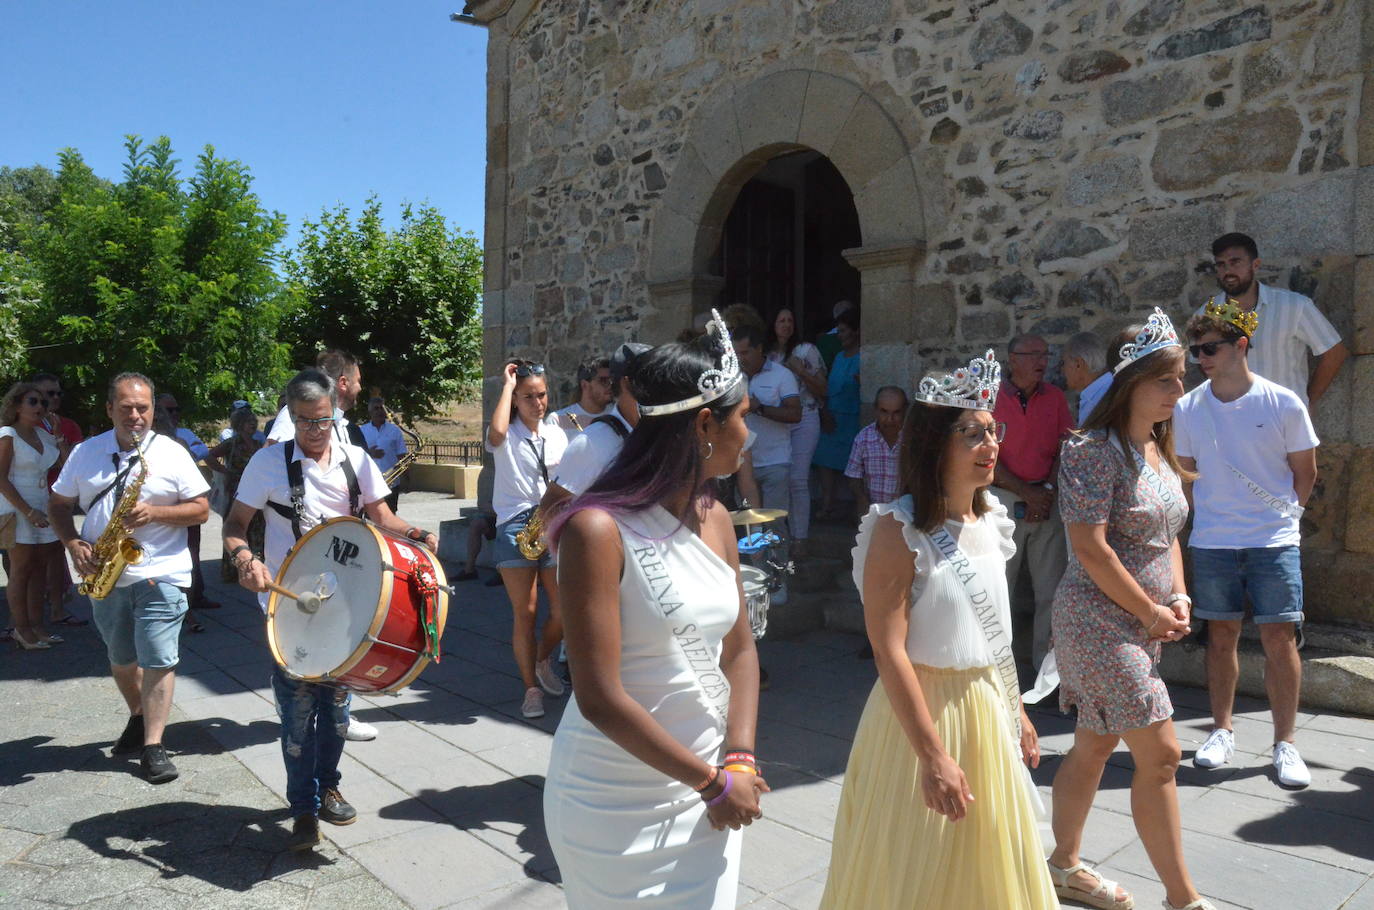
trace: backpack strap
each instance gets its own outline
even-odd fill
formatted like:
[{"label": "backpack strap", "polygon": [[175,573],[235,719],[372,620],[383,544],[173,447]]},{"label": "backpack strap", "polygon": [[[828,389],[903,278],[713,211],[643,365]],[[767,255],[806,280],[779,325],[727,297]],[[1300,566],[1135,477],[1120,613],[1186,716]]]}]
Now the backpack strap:
[{"label": "backpack strap", "polygon": [[625,426],[623,421],[612,415],[601,415],[591,422],[594,424],[601,423],[608,425],[617,435],[621,440],[627,438],[630,432]]}]

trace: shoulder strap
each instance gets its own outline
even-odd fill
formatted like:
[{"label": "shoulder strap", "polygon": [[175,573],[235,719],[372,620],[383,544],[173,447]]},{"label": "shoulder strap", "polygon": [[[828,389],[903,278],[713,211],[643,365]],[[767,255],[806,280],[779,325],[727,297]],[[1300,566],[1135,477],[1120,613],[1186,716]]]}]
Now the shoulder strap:
[{"label": "shoulder strap", "polygon": [[630,432],[619,418],[612,415],[603,415],[598,417],[592,422],[593,424],[600,423],[607,425],[616,433],[619,438],[623,439],[627,438]]},{"label": "shoulder strap", "polygon": [[291,500],[289,507],[270,500],[266,504],[291,523],[294,539],[299,540],[302,536],[302,520],[304,513],[304,492],[303,469],[300,462],[294,459],[295,443],[293,438],[282,443]]},{"label": "shoulder strap", "polygon": [[356,517],[360,517],[360,500],[361,494],[360,487],[356,472],[346,451],[341,451],[342,464],[349,490],[350,514]]}]

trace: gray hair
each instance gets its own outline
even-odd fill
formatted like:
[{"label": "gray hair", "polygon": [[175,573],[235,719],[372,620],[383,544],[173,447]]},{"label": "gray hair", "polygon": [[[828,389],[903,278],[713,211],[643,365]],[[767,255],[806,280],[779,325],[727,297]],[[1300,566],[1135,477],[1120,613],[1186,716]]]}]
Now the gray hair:
[{"label": "gray hair", "polygon": [[[288,408],[297,403],[309,404],[327,398],[332,408],[337,406],[337,394],[336,385],[332,378],[319,369],[307,368],[297,373],[286,385],[285,392]],[[294,410],[290,411],[294,417]]]},{"label": "gray hair", "polygon": [[909,399],[905,390],[899,386],[891,385],[886,385],[881,387],[876,391],[874,399],[874,405],[876,409],[879,400],[886,394],[894,394],[901,397],[903,407],[909,406]]},{"label": "gray hair", "polygon": [[157,397],[153,381],[142,373],[125,371],[117,375],[110,381],[107,392],[107,400],[109,404],[114,404],[119,386],[125,383],[134,383],[143,385],[148,388],[151,397],[155,403]]},{"label": "gray hair", "polygon": [[1034,333],[1021,333],[1012,337],[1008,344],[1008,353],[1018,353],[1018,349],[1028,341],[1034,339],[1044,341],[1043,337]]},{"label": "gray hair", "polygon": [[1065,344],[1061,353],[1063,363],[1073,359],[1081,359],[1089,371],[1099,375],[1106,371],[1106,344],[1093,332],[1081,332],[1072,336]]}]

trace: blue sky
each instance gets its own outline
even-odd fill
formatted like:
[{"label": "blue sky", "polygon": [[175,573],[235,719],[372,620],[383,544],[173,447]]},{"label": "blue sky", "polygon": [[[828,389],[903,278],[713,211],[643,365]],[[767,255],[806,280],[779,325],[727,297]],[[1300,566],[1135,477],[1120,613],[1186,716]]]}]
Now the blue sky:
[{"label": "blue sky", "polygon": [[122,171],[124,134],[168,135],[187,175],[203,145],[248,164],[264,206],[285,213],[294,233],[301,221],[341,202],[356,211],[371,192],[380,195],[388,222],[396,222],[402,201],[430,201],[456,226],[482,236],[485,154],[485,30],[448,21],[464,0],[240,0],[214,4],[203,0],[0,0],[0,83],[9,87],[0,110],[0,166],[55,165],[59,148],[76,147],[98,175],[118,180]]}]

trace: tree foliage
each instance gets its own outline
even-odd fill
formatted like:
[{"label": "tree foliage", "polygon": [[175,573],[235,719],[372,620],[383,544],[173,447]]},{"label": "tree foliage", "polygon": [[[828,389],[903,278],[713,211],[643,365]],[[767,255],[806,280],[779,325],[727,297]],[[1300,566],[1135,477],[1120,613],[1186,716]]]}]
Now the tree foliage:
[{"label": "tree foliage", "polygon": [[217,157],[210,145],[198,156],[192,176],[183,182],[167,137],[148,144],[130,135],[122,180],[114,185],[95,176],[75,149],[62,151],[52,207],[28,229],[21,243],[41,284],[39,299],[21,315],[33,368],[60,371],[83,396],[65,405],[76,416],[95,416],[103,423],[103,390],[108,378],[126,369],[147,373],[160,388],[176,393],[188,420],[222,419],[234,399],[280,384],[288,366],[288,347],[276,339],[289,296],[274,270],[274,248],[287,232],[283,215],[265,211],[252,189],[250,172],[240,162]]},{"label": "tree foliage", "polygon": [[365,387],[379,387],[391,410],[409,421],[427,417],[480,382],[481,334],[479,303],[482,273],[481,249],[475,237],[447,227],[443,216],[431,206],[403,206],[400,227],[390,232],[383,226],[380,201],[371,197],[355,223],[346,207],[323,211],[319,220],[303,224],[299,244],[287,267],[298,303],[286,320],[297,363],[310,362],[321,347],[341,347],[360,357]]}]

